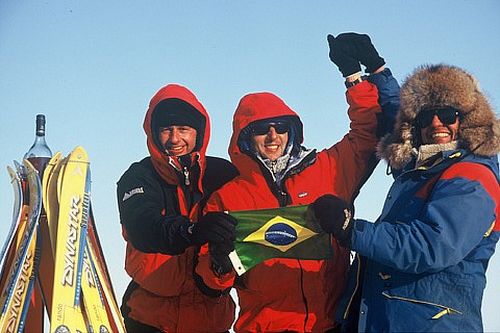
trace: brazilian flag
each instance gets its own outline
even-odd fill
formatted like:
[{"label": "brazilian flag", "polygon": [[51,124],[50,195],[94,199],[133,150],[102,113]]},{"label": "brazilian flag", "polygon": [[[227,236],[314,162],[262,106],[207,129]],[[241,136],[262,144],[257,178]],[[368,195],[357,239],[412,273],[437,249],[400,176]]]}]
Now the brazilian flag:
[{"label": "brazilian flag", "polygon": [[326,259],[334,254],[331,246],[330,235],[324,232],[315,219],[312,210],[307,205],[271,209],[236,211],[227,212],[237,219],[235,250],[229,256],[237,273],[241,275],[254,266],[268,259],[273,258],[318,259]]}]

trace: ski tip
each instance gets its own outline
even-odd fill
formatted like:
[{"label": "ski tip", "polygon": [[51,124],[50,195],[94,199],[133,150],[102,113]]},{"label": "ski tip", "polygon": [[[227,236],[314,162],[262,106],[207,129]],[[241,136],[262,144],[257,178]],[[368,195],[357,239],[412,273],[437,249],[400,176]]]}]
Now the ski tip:
[{"label": "ski tip", "polygon": [[56,151],[58,152],[54,153],[50,161],[48,162],[51,163],[56,163],[60,158],[61,160],[62,155],[62,152],[60,151]]},{"label": "ski tip", "polygon": [[31,162],[29,160],[25,159],[23,161],[24,166],[27,168],[28,172],[34,172],[38,173],[38,172]]},{"label": "ski tip", "polygon": [[88,155],[85,149],[81,146],[78,146],[73,149],[73,151],[69,154],[71,160],[81,161],[84,162],[88,162]]},{"label": "ski tip", "polygon": [[51,175],[53,171],[57,166],[61,159],[62,153],[59,151],[53,155],[48,163],[45,168],[42,181],[42,185],[45,189],[48,185],[48,183]]},{"label": "ski tip", "polygon": [[15,160],[13,162],[16,169],[16,171],[20,178],[25,179],[27,175],[27,173],[26,168],[22,164]]},{"label": "ski tip", "polygon": [[15,175],[15,170],[9,165],[7,165],[7,171],[11,177],[14,175]]},{"label": "ski tip", "polygon": [[11,180],[11,183],[13,183],[17,181],[20,181],[20,174],[12,167],[8,165],[7,166],[7,171]]},{"label": "ski tip", "polygon": [[22,168],[22,164],[17,161],[18,160],[13,160],[13,163],[16,169]]}]

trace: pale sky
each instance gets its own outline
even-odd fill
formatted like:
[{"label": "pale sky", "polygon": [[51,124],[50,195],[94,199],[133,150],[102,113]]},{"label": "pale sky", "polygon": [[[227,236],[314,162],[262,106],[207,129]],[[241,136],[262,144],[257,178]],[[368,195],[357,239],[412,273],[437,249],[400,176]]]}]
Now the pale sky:
[{"label": "pale sky", "polygon": [[[476,76],[494,108],[498,110],[500,99],[498,87],[500,44],[500,2],[495,0],[405,1],[388,0],[372,1],[151,1],[0,0],[0,166],[4,171],[0,173],[0,242],[4,241],[11,220],[13,196],[6,168],[14,160],[20,160],[33,141],[35,115],[42,112],[47,118],[47,141],[53,152],[60,151],[66,156],[75,146],[82,145],[89,153],[92,172],[92,202],[98,229],[119,302],[129,280],[123,268],[125,244],[122,240],[115,195],[116,181],[132,162],[148,155],[142,121],[150,99],[159,88],[169,83],[181,83],[193,91],[211,115],[212,136],[208,154],[227,157],[232,115],[240,98],[248,92],[271,91],[283,98],[303,118],[306,147],[325,148],[340,140],[348,129],[343,81],[337,69],[328,59],[327,34],[355,31],[368,34],[400,83],[418,64],[443,62],[465,68]],[[383,201],[392,179],[385,174],[386,163],[382,161],[356,201],[356,217],[375,220],[381,210]],[[500,255],[495,254],[490,264],[483,308],[485,331],[500,331],[500,300]]]}]

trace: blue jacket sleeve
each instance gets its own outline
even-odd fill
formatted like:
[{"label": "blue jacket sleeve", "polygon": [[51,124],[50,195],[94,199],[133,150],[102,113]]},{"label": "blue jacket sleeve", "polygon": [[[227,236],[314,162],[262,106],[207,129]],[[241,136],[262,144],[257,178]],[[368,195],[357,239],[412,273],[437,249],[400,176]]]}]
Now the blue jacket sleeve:
[{"label": "blue jacket sleeve", "polygon": [[368,81],[376,85],[379,93],[379,104],[381,107],[382,111],[379,115],[378,121],[377,136],[381,137],[393,130],[400,103],[400,88],[398,82],[393,76],[389,68],[385,68],[384,70],[378,73],[368,76]]},{"label": "blue jacket sleeve", "polygon": [[459,263],[481,242],[486,232],[492,225],[496,217],[496,203],[480,182],[460,177],[456,177],[451,179],[441,180],[437,182],[430,199],[425,205],[421,214],[412,220],[405,223],[399,223],[395,221],[379,221],[375,224],[362,220],[356,220],[353,230],[352,249],[360,254],[380,263],[404,272],[418,274],[426,272],[435,272]]}]

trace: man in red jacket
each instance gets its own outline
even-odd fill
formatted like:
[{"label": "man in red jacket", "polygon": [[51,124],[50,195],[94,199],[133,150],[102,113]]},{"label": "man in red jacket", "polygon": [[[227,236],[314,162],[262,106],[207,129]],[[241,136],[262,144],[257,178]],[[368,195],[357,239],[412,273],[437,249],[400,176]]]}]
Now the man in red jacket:
[{"label": "man in red jacket", "polygon": [[118,204],[124,237],[127,242],[125,269],[132,280],[123,298],[122,311],[127,331],[132,332],[224,332],[232,325],[234,305],[227,292],[211,290],[200,284],[199,289],[195,286],[201,279],[193,273],[198,247],[202,244],[234,239],[234,222],[226,214],[218,213],[207,215],[211,220],[198,220],[198,214],[207,196],[237,174],[233,166],[226,160],[205,155],[210,135],[210,125],[208,113],[190,90],[177,84],[171,84],[162,88],[153,96],[144,120],[144,127],[150,156],[131,165],[118,182],[117,190]]},{"label": "man in red jacket", "polygon": [[[277,96],[268,92],[248,94],[241,99],[233,118],[233,133],[229,148],[229,156],[241,175],[225,185],[210,197],[206,207],[207,211],[231,211],[272,208],[309,204],[325,193],[333,194],[351,203],[377,163],[374,154],[378,138],[376,133],[381,109],[379,103],[391,104],[391,101],[384,101],[373,81],[378,82],[382,86],[379,90],[386,90],[388,83],[395,89],[388,95],[393,99],[398,97],[398,86],[388,69],[384,69],[384,60],[378,55],[368,36],[350,33],[341,35],[336,38],[329,36],[330,56],[346,78],[347,96],[351,129],[343,139],[331,147],[320,152],[303,147],[303,126],[298,115]],[[238,293],[240,312],[234,328],[238,332],[273,331],[324,332],[335,328],[334,313],[340,295],[344,288],[349,261],[349,249],[342,247],[333,239],[333,258],[325,260],[270,259],[254,267],[237,279],[227,256],[233,248],[231,243],[210,247],[207,255],[201,254],[196,271],[203,277],[205,284],[214,289],[234,285]],[[360,61],[371,75],[369,81],[361,77]],[[223,268],[217,275],[209,268],[215,261]],[[227,254],[221,265],[221,253]]]}]

